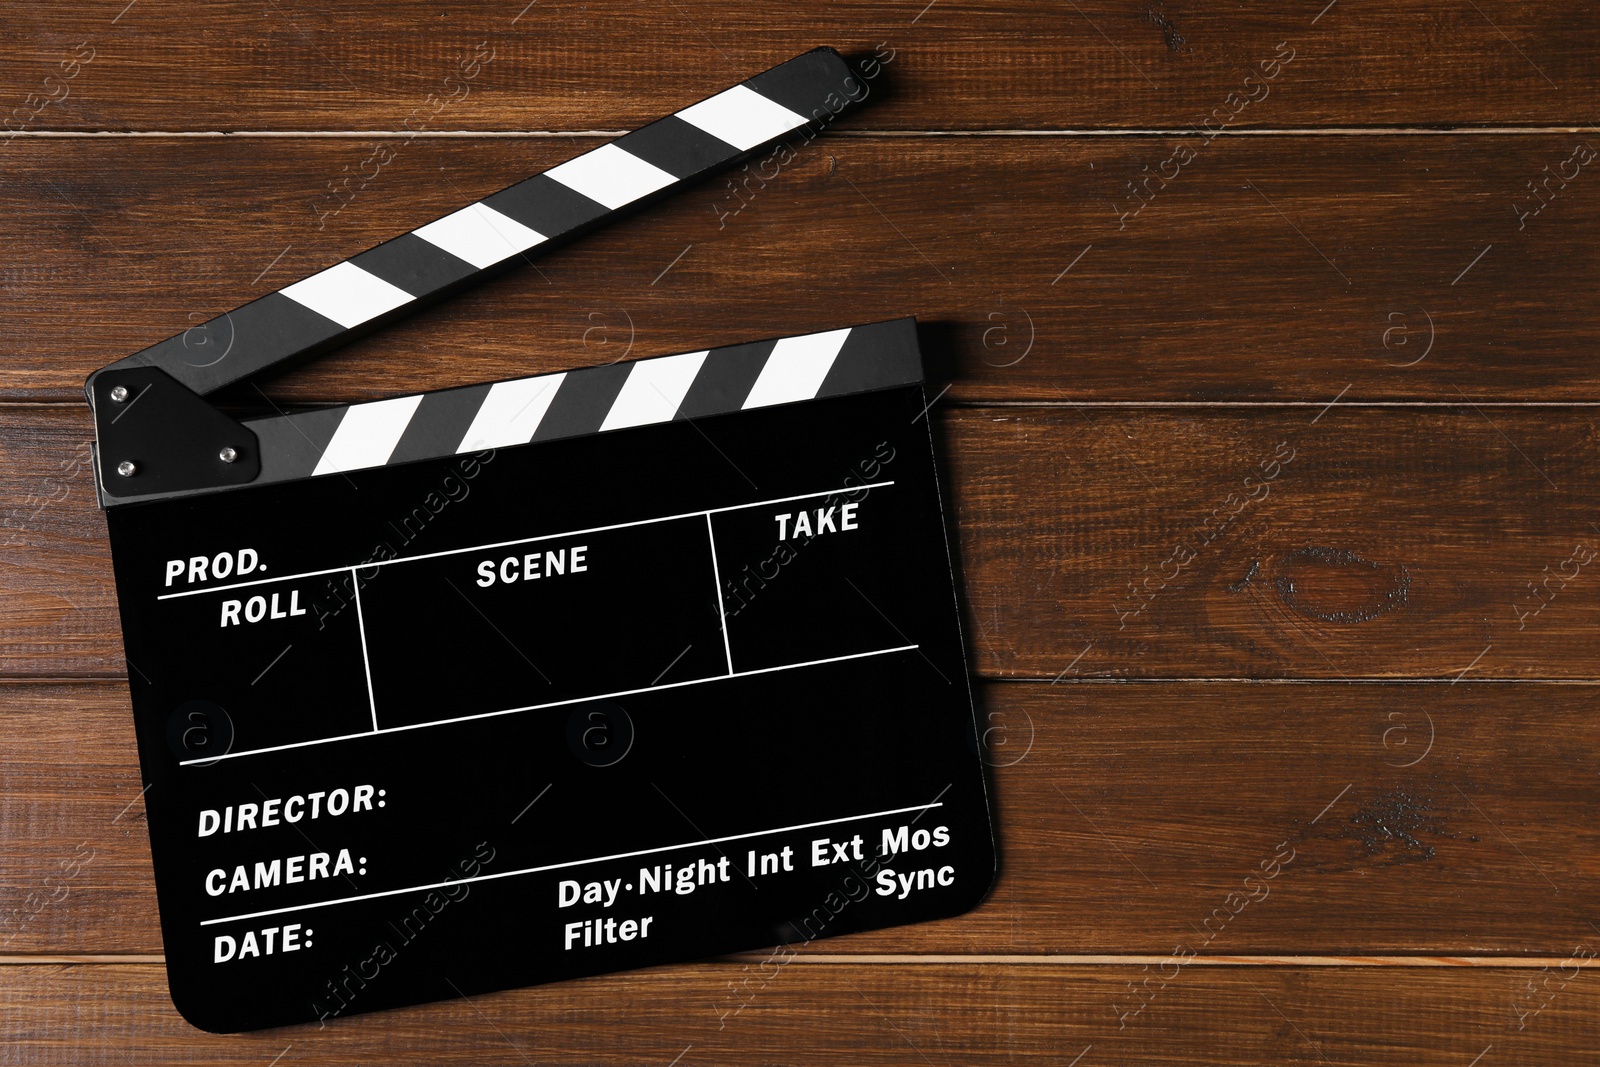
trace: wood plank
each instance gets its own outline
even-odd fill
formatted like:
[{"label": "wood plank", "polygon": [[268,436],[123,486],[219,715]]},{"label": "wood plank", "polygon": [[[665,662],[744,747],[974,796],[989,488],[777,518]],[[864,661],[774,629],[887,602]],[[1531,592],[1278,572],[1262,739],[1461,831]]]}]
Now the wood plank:
[{"label": "wood plank", "polygon": [[[1600,283],[1600,203],[1572,154],[1588,134],[1551,135],[1170,138],[836,137],[816,141],[775,178],[752,172],[737,192],[716,181],[268,386],[279,401],[357,400],[914,314],[923,319],[932,379],[952,383],[951,399],[1194,402],[1461,401],[1589,402],[1600,398],[1590,297]],[[593,139],[89,139],[12,142],[0,195],[0,244],[7,248],[8,327],[0,346],[0,397],[76,401],[89,371],[200,323],[596,144]],[[1527,188],[1547,167],[1579,175],[1522,226],[1516,213],[1539,205]],[[227,349],[221,328],[190,333],[197,360]],[[1175,154],[1198,153],[1163,190]],[[1143,180],[1147,205],[1127,191]]]},{"label": "wood plank", "polygon": [[984,675],[1010,677],[1394,677],[1591,678],[1600,587],[1584,569],[1600,548],[1593,478],[1599,445],[1591,409],[1349,409],[1336,407],[1221,414],[1164,410],[976,409],[952,411],[944,421],[976,666]]},{"label": "wood plank", "polygon": [[772,975],[741,964],[704,964],[597,978],[329,1022],[228,1037],[206,1036],[183,1022],[167,1000],[163,972],[152,966],[9,966],[0,990],[0,1019],[25,1062],[141,1062],[238,1064],[396,1061],[398,1055],[440,1064],[563,1063],[605,1064],[739,1062],[909,1064],[1049,1062],[1087,1067],[1138,1061],[1207,1066],[1259,1063],[1442,1065],[1568,1062],[1586,1055],[1600,1038],[1600,981],[1571,972],[1366,968],[1188,968],[1180,971],[1139,1015],[1129,1017],[1132,985],[1155,973],[1132,967],[1085,967],[790,965]]},{"label": "wood plank", "polygon": [[[183,5],[147,0],[124,12],[125,0],[97,0],[86,4],[23,6],[5,14],[0,30],[11,43],[8,83],[20,106],[30,90],[60,99],[31,120],[35,129],[399,129],[405,121],[470,130],[617,128],[649,121],[816,44],[892,55],[889,90],[863,121],[884,129],[1187,127],[1227,104],[1229,93],[1262,97],[1238,115],[1240,125],[1570,124],[1590,121],[1597,62],[1568,5],[1451,0],[1422,8],[1396,0],[1287,9],[1205,5],[1186,0],[1139,6],[1094,0],[1064,7],[1003,0],[926,5],[879,2],[799,8],[768,0],[741,5],[736,22],[720,6],[691,0],[649,11],[619,0],[531,6],[467,0],[444,13],[423,2],[360,0],[329,9],[290,0],[264,5],[237,0],[211,5],[200,25]],[[82,41],[96,57],[62,88],[42,81]],[[1243,80],[1276,54],[1283,41],[1296,57],[1266,89]],[[494,59],[462,82],[460,62],[484,41]]]},{"label": "wood plank", "polygon": [[[1001,876],[989,898],[974,912],[950,921],[820,941],[798,948],[805,953],[1069,956],[1198,954],[1212,956],[1566,956],[1576,943],[1596,944],[1587,909],[1600,890],[1600,837],[1591,780],[1600,752],[1600,686],[1508,685],[1467,681],[1458,685],[1062,684],[989,684],[981,703],[1001,847]],[[10,739],[0,758],[0,954],[83,955],[161,952],[126,694],[120,685],[14,684],[0,685],[0,724]]]},{"label": "wood plank", "polygon": [[[1012,678],[1111,677],[1409,678],[1600,678],[1600,644],[1593,640],[1600,598],[1594,567],[1600,439],[1591,408],[1350,409],[1342,403],[1331,407],[1224,411],[1044,408],[954,408],[939,421],[959,541],[973,665],[981,675]],[[90,431],[82,408],[27,405],[8,408],[0,441],[0,487],[12,505],[0,518],[10,549],[0,564],[0,613],[7,626],[0,676],[119,675],[124,669],[103,523],[81,457]]]}]

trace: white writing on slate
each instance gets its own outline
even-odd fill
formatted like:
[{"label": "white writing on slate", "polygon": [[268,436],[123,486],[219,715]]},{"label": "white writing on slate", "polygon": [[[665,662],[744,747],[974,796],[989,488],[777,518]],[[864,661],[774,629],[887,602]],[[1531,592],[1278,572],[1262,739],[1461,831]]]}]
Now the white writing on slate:
[{"label": "white writing on slate", "polygon": [[842,505],[777,514],[774,518],[778,525],[778,539],[782,541],[804,537],[809,538],[827,533],[858,529],[856,510],[860,504],[852,502]]}]

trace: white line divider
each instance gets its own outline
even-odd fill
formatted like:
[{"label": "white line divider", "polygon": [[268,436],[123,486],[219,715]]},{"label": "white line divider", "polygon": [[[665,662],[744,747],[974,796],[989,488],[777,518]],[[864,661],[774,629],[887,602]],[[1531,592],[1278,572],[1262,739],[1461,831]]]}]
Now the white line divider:
[{"label": "white line divider", "polygon": [[728,676],[733,676],[735,672],[731,657],[731,646],[726,614],[712,520],[709,514],[705,517],[711,557],[719,617],[719,626],[723,640]]},{"label": "white line divider", "polygon": [[918,650],[921,645],[909,644],[895,647],[770,667],[760,668],[658,685],[590,695],[439,720],[379,728],[373,730],[335,736],[180,761],[179,766],[198,764],[212,765],[224,760],[407,731],[608,699],[808,667]]},{"label": "white line divider", "polygon": [[369,708],[374,732],[379,729],[375,703],[375,696],[370,665],[370,659],[364,624],[364,617],[361,604],[359,582],[354,582],[354,599],[357,613],[358,631],[362,654],[364,673],[369,701]]},{"label": "white line divider", "polygon": [[871,813],[682,843],[603,856],[444,881],[335,899],[204,920],[199,925],[203,927],[316,909],[340,904],[427,891],[454,885],[464,885],[605,862],[620,860],[688,848],[719,844],[752,838],[934,809],[944,806],[942,800],[929,803]]}]

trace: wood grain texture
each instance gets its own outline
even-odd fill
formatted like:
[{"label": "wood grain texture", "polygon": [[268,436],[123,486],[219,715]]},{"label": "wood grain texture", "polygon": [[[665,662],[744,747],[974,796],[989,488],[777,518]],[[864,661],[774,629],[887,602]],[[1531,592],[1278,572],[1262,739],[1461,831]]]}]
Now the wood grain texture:
[{"label": "wood grain texture", "polygon": [[[1209,411],[1057,407],[953,408],[938,420],[959,544],[972,665],[983,676],[1042,679],[1096,677],[1420,678],[1585,679],[1600,673],[1597,490],[1592,474],[1600,455],[1594,408],[1352,408]],[[0,490],[12,506],[0,519],[9,546],[0,565],[0,608],[5,624],[0,675],[116,676],[124,669],[104,527],[81,456],[90,432],[86,410],[20,404],[7,408],[0,438]]]},{"label": "wood grain texture", "polygon": [[190,1029],[169,1005],[161,969],[150,966],[8,966],[0,996],[0,1023],[11,1036],[13,1056],[25,1063],[140,1062],[278,1065],[418,1059],[437,1064],[612,1063],[979,1064],[1028,1062],[1063,1064],[1159,1063],[1193,1065],[1356,1063],[1459,1067],[1482,1055],[1484,1063],[1557,1064],[1600,1041],[1600,980],[1588,972],[1563,983],[1559,967],[1549,971],[1248,968],[1187,968],[1125,1026],[1121,1020],[1149,972],[1134,967],[1046,968],[790,964],[769,977],[750,965],[724,964],[666,968],[447,1002],[330,1023],[220,1038]]},{"label": "wood grain texture", "polygon": [[944,419],[976,667],[985,675],[1015,677],[1403,677],[1592,678],[1600,586],[1580,561],[1600,551],[1592,473],[1599,458],[1593,409],[1352,409],[1332,408],[1215,413],[1057,408],[957,409]]},{"label": "wood grain texture", "polygon": [[[648,13],[620,0],[581,4],[466,1],[443,10],[422,0],[352,2],[329,9],[296,0],[234,0],[209,6],[203,19],[173,0],[98,0],[85,4],[13,7],[0,16],[0,31],[11,43],[6,82],[19,104],[74,46],[87,40],[97,52],[70,85],[72,93],[34,118],[34,129],[397,129],[417,111],[439,126],[470,130],[618,128],[640,125],[820,43],[860,53],[893,50],[892,85],[862,122],[882,129],[1183,128],[1224,106],[1229,94],[1253,92],[1242,80],[1286,40],[1298,56],[1270,95],[1238,116],[1240,125],[1311,126],[1569,124],[1594,121],[1590,92],[1600,72],[1582,22],[1569,4],[1455,0],[1423,7],[1394,0],[1362,4],[1216,7],[1187,0],[1132,5],[1096,0],[1062,6],[1016,2],[864,3],[803,7],[766,0],[727,7],[692,0]],[[473,91],[436,116],[429,97],[455,91],[446,81],[481,40],[491,44],[496,59],[469,83]]]},{"label": "wood grain texture", "polygon": [[[709,183],[267,386],[279,401],[351,401],[916,314],[924,321],[930,376],[952,399],[1300,403],[1395,401],[1593,402],[1600,394],[1587,305],[1600,280],[1600,184],[1571,155],[1591,134],[1500,136],[977,138],[825,137],[812,143],[792,166]],[[0,210],[8,326],[0,340],[0,398],[76,401],[89,371],[202,322],[594,145],[594,139],[90,139],[16,141],[6,147]],[[230,341],[224,327],[189,333],[197,360],[214,360]],[[1527,186],[1546,171],[1577,174],[1566,186],[1551,181],[1542,213]]]},{"label": "wood grain texture", "polygon": [[[959,919],[814,942],[802,953],[973,956],[1198,955],[1567,956],[1577,944],[1599,945],[1587,911],[1600,887],[1600,838],[1590,782],[1600,758],[1600,685],[1513,685],[1466,682],[1459,685],[1204,685],[989,684],[980,703],[1001,849],[1001,878],[981,907]],[[127,694],[119,684],[0,684],[0,725],[11,740],[0,760],[0,955],[161,952]]]},{"label": "wood grain texture", "polygon": [[[1190,0],[785,4],[434,3],[94,0],[78,5],[0,5],[0,120],[26,132],[0,149],[0,836],[0,1062],[868,1063],[1493,1064],[1579,1062],[1600,1044],[1600,971],[1575,965],[1600,946],[1590,907],[1600,886],[1593,780],[1600,758],[1596,463],[1594,317],[1600,208],[1589,171],[1600,54],[1571,5],[1478,0],[1209,7]],[[266,387],[279,404],[366,399],[910,314],[922,318],[938,423],[1002,854],[1001,878],[984,905],[957,920],[815,943],[784,967],[759,954],[490,995],[311,1027],[216,1039],[189,1028],[168,1002],[104,530],[88,480],[86,373],[821,43],[887,57],[870,105],[784,167],[717,181]],[[227,338],[197,330],[194,349],[210,360]],[[495,55],[470,77],[461,64],[482,41]]]}]

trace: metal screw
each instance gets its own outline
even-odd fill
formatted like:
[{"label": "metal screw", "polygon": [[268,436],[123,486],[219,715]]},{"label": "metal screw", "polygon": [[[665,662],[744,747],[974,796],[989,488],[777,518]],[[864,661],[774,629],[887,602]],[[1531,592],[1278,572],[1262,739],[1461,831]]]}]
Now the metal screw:
[{"label": "metal screw", "polygon": [[219,456],[222,462],[231,464],[237,460],[238,454],[234,447],[229,446],[221,449]]},{"label": "metal screw", "polygon": [[126,400],[129,394],[125,386],[118,385],[111,390],[109,395],[111,400],[120,403]]},{"label": "metal screw", "polygon": [[133,461],[123,460],[116,468],[118,474],[123,477],[131,477],[137,472],[137,466]]}]

